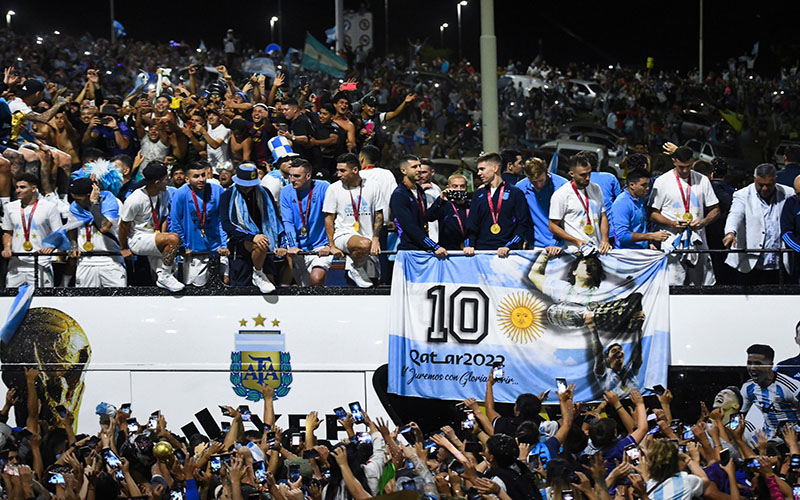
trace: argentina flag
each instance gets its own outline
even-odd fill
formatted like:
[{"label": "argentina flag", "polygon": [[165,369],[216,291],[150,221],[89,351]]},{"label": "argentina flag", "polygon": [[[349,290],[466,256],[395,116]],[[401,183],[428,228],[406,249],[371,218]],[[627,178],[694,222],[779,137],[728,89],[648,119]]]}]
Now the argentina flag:
[{"label": "argentina flag", "polygon": [[389,353],[389,391],[400,395],[442,399],[482,398],[494,365],[502,365],[502,379],[494,385],[495,401],[514,402],[520,393],[556,392],[556,376],[576,384],[576,400],[601,400],[603,392],[611,390],[624,397],[634,388],[643,389],[666,384],[669,359],[669,289],[665,254],[657,251],[614,250],[607,255],[579,256],[564,254],[550,258],[543,249],[513,252],[506,258],[498,258],[494,252],[477,253],[473,258],[455,254],[444,260],[425,252],[400,252],[393,271]]}]

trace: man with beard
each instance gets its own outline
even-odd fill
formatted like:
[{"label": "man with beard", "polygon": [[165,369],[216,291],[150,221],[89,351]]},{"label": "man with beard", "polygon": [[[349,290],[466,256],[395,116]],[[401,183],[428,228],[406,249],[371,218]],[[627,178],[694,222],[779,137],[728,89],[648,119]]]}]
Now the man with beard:
[{"label": "man with beard", "polygon": [[741,412],[745,414],[750,410],[751,406],[756,405],[763,415],[764,425],[763,429],[770,440],[774,440],[781,423],[788,422],[795,424],[800,422],[800,383],[782,373],[773,371],[774,351],[770,346],[761,344],[753,344],[747,350],[747,371],[751,378],[743,384],[741,391],[743,401]]},{"label": "man with beard", "polygon": [[252,122],[248,122],[249,130],[249,136],[252,142],[253,159],[257,165],[266,165],[270,163],[272,158],[268,145],[268,141],[277,134],[273,125],[268,119],[269,111],[265,103],[256,103],[252,109]]}]

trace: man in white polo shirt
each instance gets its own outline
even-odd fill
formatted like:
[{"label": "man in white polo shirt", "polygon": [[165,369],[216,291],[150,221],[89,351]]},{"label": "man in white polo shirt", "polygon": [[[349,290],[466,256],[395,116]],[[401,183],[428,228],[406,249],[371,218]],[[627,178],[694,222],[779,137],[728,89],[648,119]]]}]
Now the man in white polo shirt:
[{"label": "man in white polo shirt", "polygon": [[383,208],[387,204],[382,198],[379,185],[363,180],[359,174],[360,164],[358,159],[353,153],[345,153],[337,159],[337,174],[340,179],[328,188],[322,210],[326,214],[325,225],[330,251],[337,259],[347,254],[345,267],[349,276],[359,287],[366,288],[373,286],[373,280],[379,277],[376,257],[381,251],[379,236],[384,222]]},{"label": "man in white polo shirt", "polygon": [[609,225],[605,209],[602,192],[599,186],[590,182],[591,170],[591,162],[587,155],[579,153],[570,158],[568,163],[569,169],[570,182],[563,185],[554,192],[550,202],[549,225],[550,232],[558,239],[564,240],[568,245],[579,248],[587,244],[594,246],[603,254],[607,253],[612,248],[609,242]]},{"label": "man in white polo shirt", "polygon": [[167,232],[169,208],[169,195],[166,189],[168,178],[166,166],[162,162],[153,161],[142,171],[146,185],[134,191],[126,200],[123,206],[119,231],[119,237],[122,256],[130,259],[134,254],[148,257],[152,269],[156,271],[156,285],[172,292],[181,291],[185,286],[173,276],[173,265],[176,254],[181,242],[179,234]]},{"label": "man in white polo shirt", "polygon": [[[43,248],[42,242],[45,237],[62,227],[61,219],[56,205],[38,196],[37,177],[30,173],[22,173],[15,183],[17,199],[5,206],[2,224],[3,234],[3,245],[2,256],[10,261],[6,279],[6,287],[15,288],[26,284],[34,285],[36,280],[35,276],[37,271],[33,257],[12,257],[12,253],[30,253],[51,254],[54,248]],[[43,256],[38,258],[39,287],[53,287],[53,273],[49,257]]]}]

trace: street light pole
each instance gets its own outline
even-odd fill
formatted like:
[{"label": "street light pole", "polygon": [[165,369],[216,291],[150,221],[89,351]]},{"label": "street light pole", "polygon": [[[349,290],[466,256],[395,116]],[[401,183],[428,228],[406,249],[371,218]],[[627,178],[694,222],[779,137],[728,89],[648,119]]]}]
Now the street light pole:
[{"label": "street light pole", "polygon": [[497,58],[496,39],[494,25],[494,0],[481,0],[481,29],[480,46],[481,68],[481,97],[483,152],[499,152],[499,125],[497,75]]},{"label": "street light pole", "polygon": [[115,12],[114,5],[114,0],[110,0],[110,38],[112,45],[116,43],[116,35],[114,25]]},{"label": "street light pole", "polygon": [[385,0],[385,11],[384,9],[385,25],[384,29],[385,31],[385,52],[388,56],[389,51],[390,51],[389,47],[390,43],[389,30],[389,0]]},{"label": "street light pole", "polygon": [[458,53],[459,63],[462,59],[462,32],[461,17],[461,13],[462,7],[466,6],[469,3],[465,0],[461,0],[457,5],[458,23]]},{"label": "street light pole", "polygon": [[703,19],[704,9],[703,0],[700,0],[699,4],[700,8],[699,17],[699,76],[698,83],[702,83],[704,78],[703,45]]},{"label": "street light pole", "polygon": [[443,49],[444,47],[444,30],[449,26],[448,23],[443,23],[440,27],[440,44]]}]

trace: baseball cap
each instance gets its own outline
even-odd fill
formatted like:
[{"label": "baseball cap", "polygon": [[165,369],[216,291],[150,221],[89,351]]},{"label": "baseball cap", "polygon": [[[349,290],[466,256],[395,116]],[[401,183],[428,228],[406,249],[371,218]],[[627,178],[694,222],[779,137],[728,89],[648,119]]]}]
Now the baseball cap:
[{"label": "baseball cap", "polygon": [[368,96],[363,99],[363,104],[372,107],[376,107],[377,105],[377,101],[375,97],[373,96]]},{"label": "baseball cap", "polygon": [[19,89],[18,94],[22,97],[26,97],[36,93],[44,90],[44,84],[40,81],[36,79],[27,79]]},{"label": "baseball cap", "polygon": [[145,168],[142,173],[145,180],[148,184],[152,183],[161,179],[166,176],[168,172],[165,164],[161,162],[155,161],[149,163]]},{"label": "baseball cap", "polygon": [[72,182],[69,189],[70,194],[77,195],[87,195],[92,192],[93,184],[90,178],[86,177],[82,177]]}]

